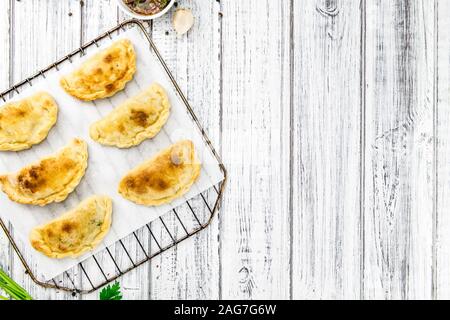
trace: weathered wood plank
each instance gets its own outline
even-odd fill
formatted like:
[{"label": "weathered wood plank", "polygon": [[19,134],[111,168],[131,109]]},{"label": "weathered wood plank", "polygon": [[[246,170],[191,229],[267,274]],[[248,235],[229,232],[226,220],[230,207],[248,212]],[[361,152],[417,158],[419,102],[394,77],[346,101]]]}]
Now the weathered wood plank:
[{"label": "weathered wood plank", "polygon": [[[9,88],[10,74],[10,61],[9,57],[10,45],[10,5],[9,0],[2,0],[1,2],[3,10],[0,11],[0,42],[2,45],[0,48],[0,91]],[[9,243],[6,237],[3,233],[3,230],[0,229],[0,268],[9,274],[10,270],[10,248]],[[0,105],[4,103],[0,100]]]},{"label": "weathered wood plank", "polygon": [[434,10],[429,1],[379,1],[367,1],[366,56],[366,93],[365,97],[366,113],[365,187],[364,288],[364,298],[408,299],[432,298],[433,196],[434,181],[433,166],[433,146]]},{"label": "weathered wood plank", "polygon": [[293,61],[292,160],[293,255],[292,259],[293,287],[293,298],[346,299],[355,299],[360,297],[361,261],[360,176],[361,150],[361,75],[361,13],[360,4],[355,1],[307,1],[294,3]]},{"label": "weathered wood plank", "polygon": [[286,299],[290,297],[290,277],[289,262],[290,258],[289,179],[290,132],[289,127],[290,86],[289,65],[290,5],[288,1],[223,1],[223,110],[222,155],[229,172],[229,178],[221,217],[221,285],[223,298]]},{"label": "weathered wood plank", "polygon": [[85,0],[82,10],[82,25],[81,29],[82,37],[82,42],[86,42],[98,36],[104,32],[114,27],[118,24],[119,19],[118,14],[118,10],[116,6],[116,1],[112,0],[104,0],[100,1],[90,0]]},{"label": "weathered wood plank", "polygon": [[[12,13],[13,43],[11,60],[13,58],[12,71],[12,82],[15,83],[32,74],[36,71],[48,65],[65,54],[78,47],[80,42],[80,3],[76,1],[62,1],[54,0],[48,1],[31,0],[27,1],[12,1]],[[40,299],[72,299],[71,294],[50,290],[45,290],[34,284],[29,276],[25,274],[22,265],[13,251],[10,256],[12,267],[12,275],[15,280],[23,284],[33,297]]]},{"label": "weathered wood plank", "polygon": [[450,13],[450,1],[439,0],[436,7],[437,21],[437,27],[436,46],[437,51],[436,72],[437,82],[435,118],[436,152],[436,220],[436,274],[436,297],[439,299],[450,299],[450,256],[450,186],[450,90],[450,58],[449,54],[450,50],[450,20],[447,18]]},{"label": "weathered wood plank", "polygon": [[[195,24],[188,34],[178,38],[171,25],[172,13],[168,14],[164,17],[153,22],[152,35],[156,45],[162,54],[209,136],[216,147],[220,148],[220,34],[219,17],[220,3],[215,1],[201,2],[190,0],[178,1],[178,8],[191,8],[195,17]],[[165,253],[151,262],[151,299],[219,299],[219,238],[218,219],[216,218],[210,227],[172,250]],[[166,222],[171,230],[175,230],[180,234],[184,232],[173,214],[172,219]],[[192,202],[192,207],[201,214],[206,214],[204,204]],[[183,209],[179,209],[179,215],[187,217],[184,213]]]}]

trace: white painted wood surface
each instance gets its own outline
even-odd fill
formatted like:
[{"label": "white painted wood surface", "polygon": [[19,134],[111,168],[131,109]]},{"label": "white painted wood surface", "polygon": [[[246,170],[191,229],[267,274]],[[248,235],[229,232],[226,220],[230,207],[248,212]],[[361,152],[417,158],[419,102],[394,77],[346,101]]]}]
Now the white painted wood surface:
[{"label": "white painted wood surface", "polygon": [[[290,92],[289,51],[290,5],[288,1],[223,1],[223,49],[222,148],[221,152],[229,173],[229,180],[221,214],[221,261],[222,297],[246,299],[289,298],[290,286],[289,181],[289,128]],[[257,7],[258,15],[254,12]]]},{"label": "white painted wood surface", "polygon": [[426,1],[369,1],[366,6],[365,79],[365,154],[364,170],[365,174],[364,193],[364,277],[367,281],[364,293],[364,298],[397,298],[428,299],[433,296],[433,196],[434,189],[433,156],[434,52],[434,7]]},{"label": "white painted wood surface", "polygon": [[435,179],[435,229],[435,244],[434,248],[435,264],[435,294],[438,299],[450,299],[450,275],[447,271],[450,267],[450,153],[450,105],[450,34],[448,31],[450,27],[450,21],[446,15],[450,12],[450,1],[440,0],[436,3],[435,10],[437,17],[435,24],[437,32],[435,36],[435,46],[436,50],[435,58],[437,63],[435,73],[435,104],[433,110],[435,145],[434,161]]},{"label": "white painted wood surface", "polygon": [[[149,31],[224,161],[230,176],[220,213],[209,229],[120,279],[126,299],[259,299],[374,299],[450,298],[450,201],[450,55],[450,0],[363,0],[359,1],[315,0],[296,1],[226,0],[217,1],[179,0],[177,6],[191,8],[196,18],[195,26],[186,36],[177,37],[171,27],[170,14],[148,25]],[[115,8],[114,0],[0,0],[0,87],[4,89],[127,18]],[[97,299],[98,292],[81,297],[38,287],[29,279],[4,236],[0,234],[0,265],[38,299]]]},{"label": "white painted wood surface", "polygon": [[360,4],[354,1],[335,2],[316,1],[294,2],[292,97],[292,179],[292,276],[293,298],[355,299],[361,296],[361,261],[362,245],[360,240],[361,224],[360,208],[361,114],[362,110],[360,86],[361,81],[360,66],[361,49]]}]

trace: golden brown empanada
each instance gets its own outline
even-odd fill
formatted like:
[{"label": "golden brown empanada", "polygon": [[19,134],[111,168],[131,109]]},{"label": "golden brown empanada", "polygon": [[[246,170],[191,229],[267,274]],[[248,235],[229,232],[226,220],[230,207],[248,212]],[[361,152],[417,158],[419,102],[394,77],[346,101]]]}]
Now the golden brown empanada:
[{"label": "golden brown empanada", "polygon": [[130,171],[120,182],[118,191],[123,197],[136,203],[151,206],[161,205],[170,202],[186,193],[197,179],[200,173],[201,165],[197,159],[193,143],[187,139],[174,144]]},{"label": "golden brown empanada", "polygon": [[90,130],[90,135],[92,139],[102,144],[116,146],[120,148],[126,148],[140,144],[144,140],[153,137],[158,134],[162,127],[166,122],[169,116],[170,110],[170,104],[165,90],[158,84],[154,83],[148,88],[137,95],[127,100],[117,107],[104,118],[91,125]]},{"label": "golden brown empanada", "polygon": [[126,39],[115,41],[111,46],[96,54],[87,60],[77,69],[71,73],[61,78],[60,83],[67,93],[79,99],[89,101],[112,96],[116,93],[124,88],[127,82],[131,80],[136,70],[136,61],[135,52],[132,43]]},{"label": "golden brown empanada", "polygon": [[103,239],[110,229],[112,216],[112,199],[106,196],[92,196],[82,202],[76,207],[54,220],[44,225],[34,228],[31,232],[30,237],[30,241],[33,248],[51,258],[77,257],[88,251],[93,250]]},{"label": "golden brown empanada", "polygon": [[57,105],[53,98],[46,92],[38,92],[24,99],[14,102],[7,103],[0,108],[0,150],[5,151],[18,151],[30,148],[30,147],[43,141],[47,136],[50,130],[55,124],[57,119],[58,109]]},{"label": "golden brown empanada", "polygon": [[2,186],[2,191],[7,194],[10,199],[18,203],[38,205],[43,206],[52,202],[61,202],[72,192],[79,183],[85,172],[87,166],[88,154],[87,145],[83,140],[75,139],[55,154],[46,157],[35,163],[25,167],[16,173],[9,174],[0,176],[0,183]]}]

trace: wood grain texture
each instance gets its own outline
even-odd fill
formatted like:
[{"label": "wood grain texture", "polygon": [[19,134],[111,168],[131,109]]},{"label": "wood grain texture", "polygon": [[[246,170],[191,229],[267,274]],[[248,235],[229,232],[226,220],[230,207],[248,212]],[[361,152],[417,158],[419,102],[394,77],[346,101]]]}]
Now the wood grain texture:
[{"label": "wood grain texture", "polygon": [[317,1],[294,2],[294,52],[292,129],[293,153],[292,163],[293,179],[292,191],[293,223],[293,298],[355,299],[359,297],[361,289],[360,281],[361,245],[360,241],[361,223],[360,217],[361,105],[360,82],[361,29],[359,29],[361,12],[359,2]]},{"label": "wood grain texture", "polygon": [[436,248],[436,298],[441,299],[450,299],[450,260],[450,153],[450,71],[450,31],[450,20],[447,18],[450,13],[450,1],[438,0],[435,7],[437,16],[436,23],[437,30],[436,39],[436,80],[437,84],[436,91],[435,125],[436,145],[435,161],[436,169]]},{"label": "wood grain texture", "polygon": [[[195,18],[195,25],[186,35],[178,37],[172,26],[172,13],[152,23],[152,33],[153,39],[182,89],[215,147],[220,149],[220,59],[220,34],[219,17],[220,3],[215,1],[202,2],[190,0],[178,1],[178,8],[187,8],[191,9]],[[151,262],[151,299],[219,299],[219,239],[218,218],[204,231],[157,258]],[[177,235],[184,232],[173,214],[170,220],[165,221]],[[205,205],[200,201],[190,201],[196,213],[206,217]],[[188,207],[178,209],[178,214],[186,218],[181,220],[189,222],[194,218],[188,214]]]},{"label": "wood grain texture", "polygon": [[365,178],[364,271],[365,287],[364,298],[401,299],[427,299],[432,297],[433,199],[434,180],[433,167],[433,150],[434,38],[434,9],[430,1],[367,1],[365,98],[366,112],[365,124],[366,128]]},{"label": "wood grain texture", "polygon": [[289,67],[290,3],[286,1],[255,1],[223,1],[223,98],[222,155],[229,174],[229,181],[223,204],[223,212],[220,218],[221,226],[221,282],[223,298],[244,299],[288,299],[290,295],[290,272],[289,267],[290,253],[289,198],[289,140],[290,76]]},{"label": "wood grain texture", "polygon": [[[1,0],[0,2],[3,9],[0,12],[0,42],[3,46],[0,46],[0,91],[6,90],[10,85],[10,35],[11,31],[10,26],[10,4],[9,0]],[[6,272],[9,273],[11,269],[10,252],[10,246],[7,237],[3,234],[3,230],[0,230],[0,268]],[[0,100],[0,105],[4,103]],[[4,295],[1,292],[0,295]]]}]

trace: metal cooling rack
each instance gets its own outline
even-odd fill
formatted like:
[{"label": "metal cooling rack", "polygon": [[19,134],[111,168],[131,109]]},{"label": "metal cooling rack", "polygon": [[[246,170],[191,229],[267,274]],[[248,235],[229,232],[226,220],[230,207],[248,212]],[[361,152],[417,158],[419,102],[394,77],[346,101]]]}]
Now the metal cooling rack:
[{"label": "metal cooling rack", "polygon": [[38,279],[30,266],[23,244],[15,240],[12,225],[7,226],[0,218],[0,225],[29,275],[34,282],[43,287],[78,293],[90,293],[111,282],[128,272],[136,268],[208,227],[217,211],[221,200],[227,176],[225,167],[195,115],[187,100],[146,30],[142,23],[133,19],[122,23],[30,77],[18,83],[0,94],[0,99],[6,102],[6,96],[12,97],[19,92],[25,86],[32,86],[35,79],[46,77],[46,73],[54,69],[58,70],[59,66],[67,62],[72,63],[72,57],[85,55],[85,50],[92,46],[98,46],[101,41],[107,38],[111,39],[122,30],[135,26],[140,28],[184,103],[192,119],[200,131],[208,147],[218,162],[224,177],[223,181],[206,191],[146,225],[125,238],[102,250],[56,278],[45,282]]}]

